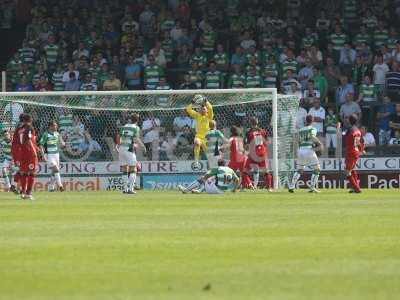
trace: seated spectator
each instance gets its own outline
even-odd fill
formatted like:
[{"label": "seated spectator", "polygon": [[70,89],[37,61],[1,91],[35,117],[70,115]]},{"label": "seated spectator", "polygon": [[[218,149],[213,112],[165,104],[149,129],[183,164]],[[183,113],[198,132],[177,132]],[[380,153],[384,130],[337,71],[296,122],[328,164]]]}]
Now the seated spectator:
[{"label": "seated spectator", "polygon": [[85,48],[85,44],[82,42],[80,42],[78,46],[78,49],[74,50],[72,57],[74,61],[78,60],[83,57],[89,58],[90,53],[88,49]]},{"label": "seated spectator", "polygon": [[76,73],[74,72],[70,72],[69,75],[69,81],[65,82],[65,91],[79,91],[80,89],[81,83],[80,81],[76,79]]},{"label": "seated spectator", "polygon": [[325,110],[321,105],[321,103],[319,97],[315,97],[312,104],[313,105],[310,109],[308,113],[309,115],[313,116],[314,121],[313,121],[312,125],[317,131],[318,136],[322,136],[324,132],[324,127],[323,127],[325,119],[325,114],[326,114]]},{"label": "seated spectator", "polygon": [[246,58],[243,52],[243,48],[239,46],[235,48],[235,52],[232,56],[231,61],[232,68],[234,65],[238,65],[242,67],[246,64]]},{"label": "seated spectator", "polygon": [[114,70],[111,70],[109,74],[110,74],[110,78],[106,79],[103,84],[103,90],[108,91],[116,91],[121,90],[121,81],[117,78],[116,73]]},{"label": "seated spectator", "polygon": [[29,83],[26,76],[24,75],[22,76],[21,77],[19,84],[18,82],[15,88],[15,91],[20,92],[24,92],[33,91],[33,87],[31,83]]},{"label": "seated spectator", "polygon": [[92,77],[91,73],[87,73],[85,76],[84,81],[81,86],[80,89],[82,91],[96,91],[98,88],[97,84],[93,81],[93,77]]},{"label": "seated spectator", "polygon": [[[157,96],[156,101],[156,105],[160,106],[161,107],[170,107],[170,95],[160,95],[162,96]],[[156,88],[156,90],[170,90],[171,88],[167,81],[165,77],[160,77],[159,82]]]},{"label": "seated spectator", "polygon": [[196,84],[192,82],[189,74],[187,73],[184,74],[184,79],[182,83],[180,84],[179,89],[184,90],[195,89],[197,88]]},{"label": "seated spectator", "polygon": [[314,44],[309,47],[306,53],[308,58],[310,59],[312,64],[315,66],[317,66],[321,64],[323,60],[323,56],[321,51],[319,50],[315,44]]},{"label": "seated spectator", "polygon": [[336,103],[339,107],[340,106],[346,102],[347,102],[348,96],[350,94],[354,95],[354,88],[352,84],[348,82],[348,77],[345,75],[344,75],[340,77],[340,85],[337,87],[336,92]]},{"label": "seated spectator", "polygon": [[340,117],[344,125],[344,129],[348,129],[351,127],[349,121],[349,117],[354,114],[357,115],[359,122],[361,122],[361,114],[362,116],[360,105],[359,107],[358,103],[354,102],[354,94],[349,92],[346,96],[346,101],[345,103],[341,105],[340,112]]},{"label": "seated spectator", "polygon": [[371,148],[374,148],[376,145],[375,139],[374,135],[370,132],[369,133],[367,129],[365,126],[361,126],[360,130],[364,141],[365,149],[366,153],[369,154],[373,154],[373,151],[371,151]]},{"label": "seated spectator", "polygon": [[134,61],[134,57],[129,55],[127,64],[125,68],[125,73],[126,87],[130,90],[140,90],[142,89],[141,76],[141,67],[138,63]]}]

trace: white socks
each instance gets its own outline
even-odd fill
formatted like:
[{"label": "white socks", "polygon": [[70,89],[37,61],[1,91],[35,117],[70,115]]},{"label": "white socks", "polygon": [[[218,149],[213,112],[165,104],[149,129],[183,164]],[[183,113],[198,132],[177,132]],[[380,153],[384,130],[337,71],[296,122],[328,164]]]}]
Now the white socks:
[{"label": "white socks", "polygon": [[3,173],[4,183],[7,189],[10,189],[11,187],[10,179],[7,173],[7,171],[6,173],[3,169]]},{"label": "white socks", "polygon": [[128,185],[128,191],[133,191],[134,189],[135,184],[136,180],[136,173],[130,173],[128,177],[128,181],[127,179]]},{"label": "white socks", "polygon": [[300,177],[301,177],[301,173],[300,173],[296,171],[294,175],[293,176],[292,181],[289,187],[290,189],[294,189],[296,188],[296,184]]}]

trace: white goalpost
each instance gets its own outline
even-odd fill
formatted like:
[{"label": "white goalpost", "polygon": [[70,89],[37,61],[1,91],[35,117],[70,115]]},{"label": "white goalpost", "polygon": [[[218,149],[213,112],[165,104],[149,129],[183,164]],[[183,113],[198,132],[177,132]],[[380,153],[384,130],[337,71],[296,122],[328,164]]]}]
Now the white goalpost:
[{"label": "white goalpost", "polygon": [[[140,114],[142,119],[155,118],[159,120],[158,132],[154,136],[152,151],[162,142],[173,144],[170,156],[160,158],[155,154],[149,157],[140,157],[144,160],[159,160],[166,159],[180,161],[191,160],[190,140],[186,145],[181,146],[179,139],[185,134],[176,132],[174,125],[175,119],[181,115],[184,109],[192,100],[195,95],[199,94],[203,95],[214,105],[216,125],[229,137],[229,128],[234,125],[239,126],[244,133],[248,127],[248,118],[254,115],[260,119],[260,126],[267,129],[270,139],[270,158],[274,181],[274,188],[277,189],[285,185],[292,172],[293,146],[293,140],[296,116],[298,108],[298,99],[293,96],[278,95],[277,89],[265,88],[254,88],[252,89],[181,90],[114,91],[94,91],[86,92],[82,91],[64,92],[0,92],[0,122],[12,129],[18,120],[19,114],[23,112],[32,114],[39,136],[45,129],[46,123],[51,120],[57,120],[63,133],[69,142],[69,147],[62,156],[66,160],[113,160],[112,150],[108,146],[112,141],[112,136],[130,112],[136,112]],[[86,147],[100,149],[98,155],[83,153]],[[84,128],[85,132],[78,132],[79,128]],[[225,157],[230,156],[225,152]]]}]

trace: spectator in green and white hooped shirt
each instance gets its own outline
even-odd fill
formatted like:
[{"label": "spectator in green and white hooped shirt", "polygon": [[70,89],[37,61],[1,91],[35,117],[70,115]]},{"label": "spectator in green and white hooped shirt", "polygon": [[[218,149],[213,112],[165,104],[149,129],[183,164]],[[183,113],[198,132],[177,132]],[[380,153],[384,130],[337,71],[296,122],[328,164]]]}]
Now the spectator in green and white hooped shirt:
[{"label": "spectator in green and white hooped shirt", "polygon": [[257,60],[256,57],[250,57],[248,64],[245,69],[246,73],[247,74],[248,74],[250,70],[255,69],[257,74],[257,75],[261,75],[261,67],[257,64]]},{"label": "spectator in green and white hooped shirt", "polygon": [[206,135],[207,143],[207,154],[206,152],[208,163],[208,167],[209,169],[217,166],[217,163],[219,159],[223,158],[223,150],[229,142],[221,131],[217,129],[216,121],[212,120],[209,124],[210,129]]},{"label": "spectator in green and white hooped shirt", "polygon": [[257,51],[255,46],[250,46],[245,56],[246,58],[246,62],[248,66],[251,62],[251,61],[255,61],[256,66],[257,65],[261,65],[262,61],[262,59],[260,53]]},{"label": "spectator in green and white hooped shirt", "polygon": [[228,81],[228,88],[245,88],[246,78],[244,74],[242,74],[240,65],[235,64],[237,65],[233,65],[233,71],[234,71],[230,76],[229,80]]},{"label": "spectator in green and white hooped shirt", "polygon": [[209,64],[209,68],[205,75],[205,88],[208,89],[218,89],[223,87],[222,76],[221,72],[217,70],[216,65],[216,63],[214,61],[210,61]]},{"label": "spectator in green and white hooped shirt", "polygon": [[31,65],[36,61],[37,56],[37,52],[35,48],[31,47],[31,46],[27,40],[24,40],[23,43],[23,47],[18,50],[21,59],[23,63],[25,63]]},{"label": "spectator in green and white hooped shirt", "polygon": [[372,104],[375,104],[377,100],[377,91],[375,85],[373,84],[369,75],[365,75],[362,83],[360,87],[359,94],[357,102],[362,102],[362,106],[368,106]]},{"label": "spectator in green and white hooped shirt", "polygon": [[52,33],[48,38],[48,42],[43,48],[44,54],[45,52],[45,57],[47,65],[47,69],[51,71],[55,69],[57,63],[60,55],[60,49],[58,45],[56,43],[55,37]]},{"label": "spectator in green and white hooped shirt", "polygon": [[65,144],[58,130],[58,124],[54,121],[50,121],[48,125],[48,129],[42,136],[39,142],[39,146],[42,152],[42,156],[47,163],[51,171],[51,177],[49,185],[49,191],[52,192],[56,190],[55,185],[56,185],[58,190],[62,192],[64,189],[61,181],[60,170],[60,159],[59,155],[60,147],[64,149]]},{"label": "spectator in green and white hooped shirt", "polygon": [[34,86],[37,86],[41,77],[45,77],[48,81],[48,77],[43,64],[39,62],[39,63],[36,64],[36,72],[33,76],[32,78],[32,82]]},{"label": "spectator in green and white hooped shirt", "polygon": [[62,64],[58,64],[56,69],[52,74],[51,81],[53,85],[54,91],[64,91],[64,84],[63,80],[64,70]]},{"label": "spectator in green and white hooped shirt", "polygon": [[221,73],[225,75],[228,70],[229,66],[229,58],[227,54],[224,49],[223,45],[222,44],[218,44],[216,48],[216,52],[213,57],[214,62],[215,61],[217,68]]},{"label": "spectator in green and white hooped shirt", "polygon": [[389,35],[388,31],[385,27],[385,23],[381,20],[380,20],[377,27],[374,31],[373,34],[373,38],[375,50],[379,50],[379,47],[382,45],[386,44],[389,37]]},{"label": "spectator in green and white hooped shirt", "polygon": [[97,78],[95,78],[96,80],[97,86],[99,90],[103,90],[103,85],[106,80],[110,79],[110,73],[109,66],[107,62],[104,62],[101,66],[100,72],[98,74]]},{"label": "spectator in green and white hooped shirt", "polygon": [[207,58],[211,58],[212,53],[215,49],[216,35],[215,31],[209,23],[205,22],[204,24],[203,33],[200,38],[200,42],[202,46],[202,49]]},{"label": "spectator in green and white hooped shirt", "polygon": [[[170,100],[169,102],[170,96],[171,95],[164,94],[166,95],[157,96],[156,105],[160,106],[161,107],[169,107],[170,105]],[[159,83],[156,88],[156,90],[170,90],[171,88],[166,80],[166,78],[165,77],[161,77],[159,81]]]},{"label": "spectator in green and white hooped shirt", "polygon": [[246,76],[245,87],[248,88],[260,88],[262,87],[262,83],[261,76],[257,74],[257,69],[254,67],[248,71],[248,72]]},{"label": "spectator in green and white hooped shirt", "polygon": [[335,106],[332,104],[327,107],[327,113],[325,117],[324,125],[325,133],[325,148],[328,152],[330,148],[331,149],[336,150],[337,144],[337,133],[339,120],[337,115],[335,111]]},{"label": "spectator in green and white hooped shirt", "polygon": [[201,89],[203,85],[204,75],[202,70],[200,70],[197,62],[193,61],[191,64],[191,68],[188,72],[188,73],[190,77],[190,81],[196,85],[197,89]]},{"label": "spectator in green and white hooped shirt", "polygon": [[202,51],[200,47],[196,47],[194,51],[194,53],[191,58],[190,61],[191,65],[194,62],[196,62],[200,70],[206,68],[207,64],[207,58]]},{"label": "spectator in green and white hooped shirt", "polygon": [[73,125],[73,116],[71,112],[67,109],[63,109],[63,110],[59,116],[58,120],[59,122],[60,133],[61,133],[64,139],[66,139],[67,135],[70,133],[71,133]]},{"label": "spectator in green and white hooped shirt", "polygon": [[155,61],[155,59],[153,55],[149,55],[148,58],[148,64],[145,66],[144,71],[144,81],[145,89],[151,90],[156,88],[159,82],[160,77],[164,77],[164,71],[161,66],[157,65]]},{"label": "spectator in green and white hooped shirt", "polygon": [[11,182],[11,177],[12,159],[11,150],[12,138],[10,133],[0,122],[0,163],[2,166],[1,172],[4,182],[6,192],[11,191],[12,187]]},{"label": "spectator in green and white hooped shirt", "polygon": [[263,72],[262,73],[263,75],[264,87],[269,88],[276,88],[278,85],[279,69],[278,64],[277,64],[273,55],[269,55],[267,59],[267,61],[263,68]]},{"label": "spectator in green and white hooped shirt", "polygon": [[335,27],[335,31],[334,33],[330,35],[329,40],[332,43],[335,57],[334,58],[336,63],[338,63],[341,49],[343,48],[345,43],[348,41],[348,38],[346,34],[342,32],[342,29],[340,25],[336,25]]}]

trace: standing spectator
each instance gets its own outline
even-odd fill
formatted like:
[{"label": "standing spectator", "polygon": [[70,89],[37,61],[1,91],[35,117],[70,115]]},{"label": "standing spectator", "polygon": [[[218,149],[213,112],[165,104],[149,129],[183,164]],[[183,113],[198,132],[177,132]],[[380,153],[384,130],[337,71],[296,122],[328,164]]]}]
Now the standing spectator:
[{"label": "standing spectator", "polygon": [[300,70],[298,75],[298,79],[302,86],[302,89],[306,89],[307,87],[308,82],[312,79],[314,75],[313,68],[311,62],[312,61],[308,58],[306,58],[305,62],[305,66],[301,69]]},{"label": "standing spectator", "polygon": [[64,72],[62,81],[65,83],[69,81],[70,81],[70,74],[72,71],[75,75],[75,79],[78,80],[79,80],[79,75],[80,75],[79,71],[75,69],[75,67],[73,63],[68,63],[67,70],[68,71]]},{"label": "standing spectator", "polygon": [[191,82],[190,75],[187,73],[184,74],[184,79],[182,83],[180,84],[179,89],[183,90],[196,89],[197,87],[195,83]]},{"label": "standing spectator", "polygon": [[32,84],[28,82],[26,75],[22,76],[19,83],[18,82],[15,88],[15,91],[20,92],[26,92],[33,91],[33,87]]},{"label": "standing spectator", "polygon": [[334,64],[334,62],[333,58],[329,57],[328,57],[326,61],[326,65],[324,69],[323,74],[325,75],[328,85],[328,92],[327,90],[329,100],[333,102],[336,96],[336,91],[340,77],[340,71],[338,67]]},{"label": "standing spectator", "polygon": [[374,80],[373,81],[377,90],[378,95],[380,95],[383,93],[385,86],[386,73],[389,72],[389,68],[387,64],[383,61],[383,56],[381,55],[377,55],[375,64],[373,67],[374,76]]},{"label": "standing spectator", "polygon": [[69,81],[65,82],[65,91],[79,91],[80,89],[81,84],[79,80],[76,79],[76,73],[74,72],[70,72],[69,75]]},{"label": "standing spectator", "polygon": [[357,56],[355,65],[353,66],[352,73],[352,82],[354,86],[357,90],[358,92],[360,87],[363,82],[365,76],[369,73],[370,69],[368,64],[365,59],[361,56]]},{"label": "standing spectator", "polygon": [[214,30],[210,24],[206,23],[204,27],[204,29],[203,33],[200,38],[200,44],[202,45],[202,49],[208,58],[211,58],[211,55],[215,48],[216,38],[216,34]]},{"label": "standing spectator", "polygon": [[303,97],[305,105],[308,107],[312,106],[315,98],[320,98],[320,93],[316,88],[315,90],[314,82],[311,80],[309,80],[307,84],[306,88],[303,93]]},{"label": "standing spectator", "polygon": [[198,89],[201,89],[203,85],[203,81],[204,77],[203,73],[199,68],[197,63],[192,61],[191,68],[188,72],[188,73],[190,77],[190,81],[195,84]]},{"label": "standing spectator", "polygon": [[341,50],[344,46],[348,39],[347,35],[342,32],[342,29],[340,25],[338,23],[335,27],[335,29],[334,33],[330,35],[330,42],[332,43],[335,57],[334,58],[335,62],[338,62],[339,60]]},{"label": "standing spectator", "polygon": [[[160,127],[161,123],[159,119],[155,117],[152,113],[149,113],[148,117],[145,119],[142,125],[143,138],[143,142],[146,147],[148,158],[150,160],[152,160],[153,156],[153,149],[156,150],[157,148],[158,143],[159,139]],[[155,145],[155,147],[152,146]]]},{"label": "standing spectator", "polygon": [[342,48],[341,47],[340,54],[339,63],[343,73],[349,76],[351,73],[352,68],[356,60],[356,51],[352,48],[351,47],[350,43],[346,42]]},{"label": "standing spectator", "polygon": [[95,81],[94,81],[92,76],[91,73],[87,73],[85,76],[84,81],[81,86],[80,89],[82,91],[94,91],[98,90],[98,87]]},{"label": "standing spectator", "polygon": [[228,81],[228,88],[244,88],[246,83],[246,78],[241,72],[241,70],[240,65],[234,65],[233,68],[233,72],[230,77]]},{"label": "standing spectator", "polygon": [[375,104],[377,100],[377,96],[376,89],[374,83],[373,85],[370,78],[367,74],[364,78],[363,82],[361,85],[359,92],[358,102],[362,103],[363,106],[370,106],[371,104]]},{"label": "standing spectator", "polygon": [[191,65],[195,61],[200,69],[204,69],[206,66],[207,62],[207,58],[202,51],[203,50],[199,47],[196,47],[194,53],[191,58],[190,61]]},{"label": "standing spectator", "polygon": [[281,65],[283,77],[283,79],[287,79],[286,75],[289,70],[294,74],[297,74],[298,70],[298,63],[296,60],[292,49],[288,49],[287,52],[287,58],[284,59]]},{"label": "standing spectator", "polygon": [[101,68],[97,76],[97,78],[92,79],[95,80],[98,87],[101,91],[103,88],[103,86],[104,82],[110,78],[109,66],[107,62],[106,62],[101,65]]},{"label": "standing spectator", "polygon": [[54,70],[55,68],[60,55],[60,50],[59,46],[55,43],[55,37],[52,33],[48,38],[48,42],[43,48],[45,55],[48,70]]},{"label": "standing spectator", "polygon": [[313,116],[313,121],[312,125],[317,131],[317,135],[322,136],[324,132],[324,126],[325,114],[326,114],[325,110],[321,105],[320,99],[317,96],[315,99],[314,97],[313,105],[310,109],[308,113],[309,115]]},{"label": "standing spectator", "polygon": [[247,88],[258,88],[262,87],[262,80],[260,75],[259,75],[255,66],[254,66],[248,70],[246,77],[245,84],[246,89]]},{"label": "standing spectator", "polygon": [[49,91],[53,90],[53,89],[52,85],[48,82],[47,76],[41,76],[39,79],[38,83],[35,86],[35,90],[40,92]]},{"label": "standing spectator", "polygon": [[74,50],[72,54],[72,55],[74,61],[81,59],[83,57],[87,58],[88,59],[90,54],[89,50],[85,48],[85,46],[84,42],[79,42],[78,49]]},{"label": "standing spectator", "polygon": [[176,139],[177,139],[183,134],[184,134],[185,127],[193,128],[193,119],[192,119],[187,115],[186,110],[182,110],[181,114],[178,116],[174,118],[173,125],[173,129]]},{"label": "standing spectator", "polygon": [[246,58],[243,52],[243,48],[239,46],[235,48],[235,52],[232,56],[231,58],[231,62],[232,68],[234,65],[238,65],[242,67],[246,64]]},{"label": "standing spectator", "polygon": [[329,105],[327,109],[327,113],[325,119],[324,125],[325,131],[325,140],[326,149],[328,152],[331,148],[332,149],[336,152],[337,144],[337,137],[338,123],[339,121],[337,116],[335,112],[335,108],[334,105]]},{"label": "standing spectator", "polygon": [[215,61],[217,68],[220,72],[224,74],[228,71],[229,63],[229,59],[227,54],[224,50],[224,48],[222,44],[218,44],[216,49],[216,53],[214,54],[213,59]]},{"label": "standing spectator", "polygon": [[143,12],[139,15],[139,22],[141,31],[143,35],[146,35],[151,29],[151,21],[154,15],[154,13],[151,9],[150,5],[149,4],[145,4]]},{"label": "standing spectator", "polygon": [[128,62],[125,69],[125,75],[126,85],[129,91],[130,90],[140,90],[142,89],[141,78],[141,66],[136,62],[134,62],[134,60],[133,56],[129,56],[128,58]]},{"label": "standing spectator", "polygon": [[400,130],[400,105],[398,102],[395,107],[395,112],[390,118],[390,122],[389,124],[392,131],[399,130]]},{"label": "standing spectator", "polygon": [[398,62],[397,61],[393,61],[392,66],[392,70],[387,73],[386,74],[386,91],[387,95],[398,102],[400,101],[400,66]]},{"label": "standing spectator", "polygon": [[23,46],[22,48],[18,50],[19,56],[22,62],[27,64],[32,65],[36,60],[37,56],[37,52],[35,48],[31,47],[30,43],[26,40],[23,41]]},{"label": "standing spectator", "polygon": [[191,63],[191,58],[188,47],[187,45],[183,45],[179,48],[178,49],[178,54],[176,58],[176,66],[179,68],[188,68],[190,64],[191,65],[196,64],[197,67],[198,65],[196,61],[192,61]]},{"label": "standing spectator", "polygon": [[304,101],[302,100],[300,100],[300,103],[298,111],[296,115],[296,129],[300,129],[304,127],[305,125],[306,118],[308,114],[308,113],[304,106]]},{"label": "standing spectator", "polygon": [[336,92],[336,103],[339,107],[340,106],[346,102],[347,102],[349,94],[354,95],[354,88],[352,84],[348,82],[348,77],[345,75],[344,75],[340,77],[340,85],[337,87]]},{"label": "standing spectator", "polygon": [[58,64],[56,69],[53,73],[51,77],[51,81],[53,85],[54,91],[62,91],[64,90],[64,86],[63,77],[64,72],[63,68],[61,64]]},{"label": "standing spectator", "polygon": [[164,72],[162,68],[162,67],[157,64],[156,65],[155,59],[153,55],[149,55],[148,60],[148,64],[145,66],[144,71],[144,81],[145,89],[155,89],[157,86],[159,82],[160,77],[164,77]]},{"label": "standing spectator", "polygon": [[361,114],[362,116],[360,105],[359,107],[358,103],[354,102],[354,94],[350,92],[346,95],[346,102],[341,105],[340,112],[340,116],[342,121],[344,125],[344,128],[349,129],[351,126],[349,122],[349,117],[354,114],[356,115],[360,123],[361,121]]},{"label": "standing spectator", "polygon": [[388,144],[389,141],[391,136],[391,131],[390,122],[392,117],[395,113],[395,108],[393,104],[391,102],[389,97],[385,96],[381,105],[380,104],[377,110],[377,112],[378,129],[379,129],[378,135],[379,139],[378,140],[380,145],[384,145]]},{"label": "standing spectator", "polygon": [[213,61],[210,61],[209,66],[209,68],[205,75],[205,88],[208,89],[215,89],[222,88],[222,77],[221,72],[217,70],[216,65],[217,64]]},{"label": "standing spectator", "polygon": [[263,74],[264,87],[269,88],[276,88],[278,87],[278,83],[279,69],[277,64],[273,55],[269,55],[266,63],[264,66],[262,74]]},{"label": "standing spectator", "polygon": [[376,145],[376,143],[374,135],[370,132],[369,133],[366,126],[361,126],[360,130],[364,141],[365,149],[366,153],[369,154],[373,154],[373,152],[371,152],[371,148],[375,147]]},{"label": "standing spectator", "polygon": [[246,50],[253,46],[256,47],[256,43],[251,36],[249,31],[246,30],[243,35],[241,39],[240,47],[241,46],[244,50]]},{"label": "standing spectator", "polygon": [[[168,95],[161,95],[156,98],[156,105],[158,105],[160,107],[170,107],[170,96]],[[170,90],[171,88],[167,81],[166,81],[165,77],[160,77],[159,82],[156,88],[156,90]]]},{"label": "standing spectator", "polygon": [[116,91],[121,90],[121,83],[120,79],[117,78],[116,73],[114,70],[111,70],[109,74],[110,74],[110,78],[106,79],[103,84],[102,89],[106,91]]},{"label": "standing spectator", "polygon": [[320,99],[324,102],[326,101],[328,89],[328,83],[326,78],[323,73],[322,74],[319,66],[314,66],[313,69],[314,76],[312,79],[312,80],[314,83],[315,89],[319,91],[320,93]]},{"label": "standing spectator", "polygon": [[[154,47],[150,50],[149,55],[149,56],[152,55],[155,59],[156,64],[162,67],[163,68],[165,68],[167,61],[166,59],[164,50],[160,47],[162,46],[161,42],[157,41]],[[147,63],[148,62],[144,63],[147,64]]]}]

